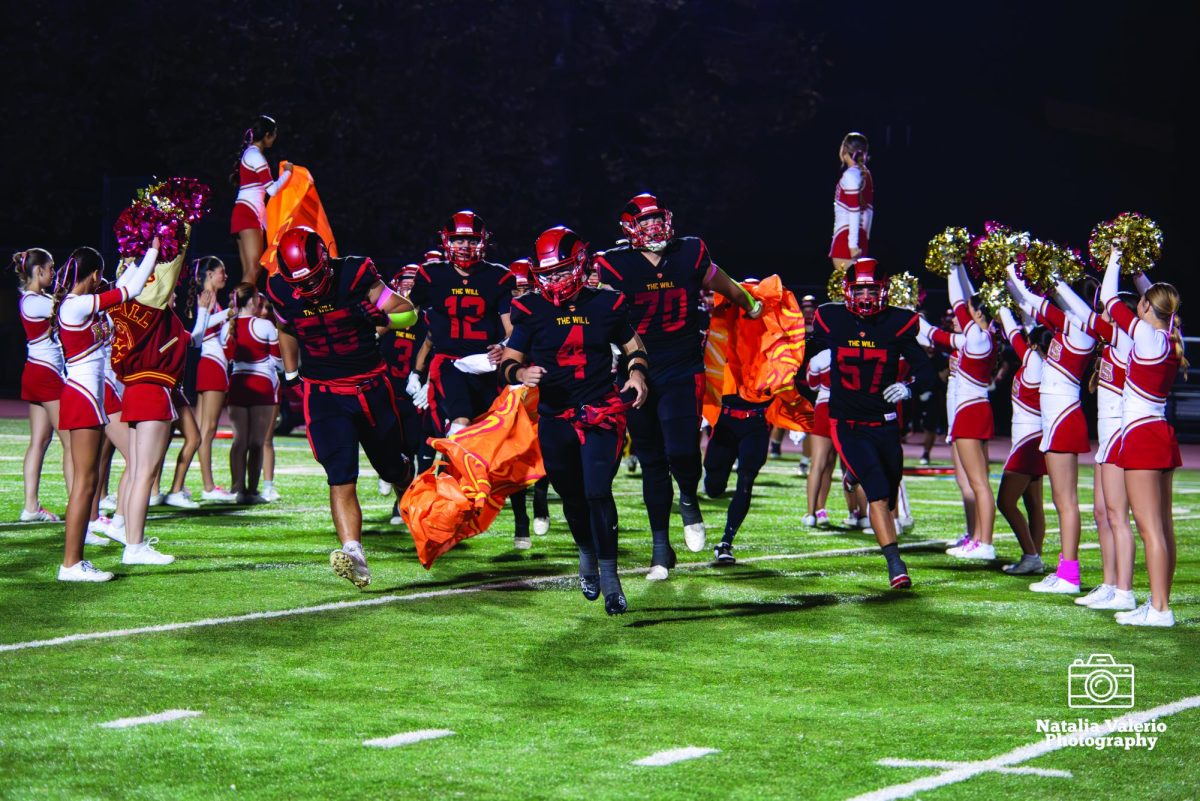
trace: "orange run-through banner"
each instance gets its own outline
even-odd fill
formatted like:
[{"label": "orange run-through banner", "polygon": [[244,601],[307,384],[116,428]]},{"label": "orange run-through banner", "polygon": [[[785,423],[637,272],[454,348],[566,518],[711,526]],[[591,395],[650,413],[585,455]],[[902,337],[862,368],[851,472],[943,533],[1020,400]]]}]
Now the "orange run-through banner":
[{"label": "orange run-through banner", "polygon": [[[296,165],[291,165],[292,174],[286,185],[269,199],[266,207],[267,227],[265,239],[265,249],[259,263],[273,276],[278,270],[275,257],[282,234],[292,227],[307,226],[317,232],[325,242],[331,257],[336,258],[338,254],[337,246],[311,174],[306,168]],[[281,166],[281,171],[286,165],[285,161]]]}]

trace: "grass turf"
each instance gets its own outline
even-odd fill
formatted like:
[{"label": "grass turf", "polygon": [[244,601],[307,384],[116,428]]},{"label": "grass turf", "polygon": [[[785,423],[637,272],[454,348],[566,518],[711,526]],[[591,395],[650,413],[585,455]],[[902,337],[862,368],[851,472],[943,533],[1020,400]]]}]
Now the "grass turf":
[{"label": "grass turf", "polygon": [[[279,503],[252,509],[207,506],[198,512],[153,511],[149,533],[179,559],[171,567],[121,567],[117,547],[88,549],[88,557],[119,576],[108,585],[67,585],[52,580],[61,555],[61,526],[0,523],[0,644],[454,588],[537,577],[539,582],[369,606],[0,653],[0,797],[7,799],[412,798],[792,798],[843,799],[938,772],[937,768],[878,766],[881,759],[985,760],[1039,740],[1037,718],[1106,720],[1127,710],[1071,710],[1066,699],[1068,665],[1095,652],[1135,664],[1138,711],[1200,693],[1200,637],[1197,626],[1200,475],[1182,471],[1176,480],[1180,562],[1173,601],[1179,625],[1173,630],[1130,629],[1064,598],[1036,595],[993,565],[957,562],[924,541],[947,539],[962,529],[962,507],[952,478],[908,479],[918,528],[902,539],[915,590],[890,592],[879,553],[831,555],[874,544],[861,532],[812,533],[799,526],[803,490],[791,460],[768,462],[737,544],[738,566],[720,569],[703,564],[711,554],[680,555],[690,566],[659,585],[626,575],[630,614],[611,619],[576,591],[572,544],[553,500],[554,527],[527,552],[513,551],[507,512],[492,532],[465,543],[424,572],[406,534],[387,525],[391,499],[376,496],[374,476],[364,476],[365,544],[376,581],[362,594],[330,572],[326,555],[334,545],[323,476],[301,438],[277,442]],[[1200,709],[1169,717],[1154,751],[1065,748],[1026,764],[1072,772],[1073,779],[990,773],[918,795],[924,799],[1195,798],[1200,784]],[[637,480],[622,472],[617,481],[624,568],[648,565],[649,539]],[[20,508],[24,422],[0,421],[0,519],[15,520]],[[99,729],[102,722],[170,709],[200,710],[202,717],[122,730]],[[652,753],[686,746],[718,748],[721,753],[657,769],[630,764]],[[437,727],[457,734],[386,751],[362,746],[366,739]],[[65,500],[52,445],[41,500],[61,513]],[[703,502],[711,530],[720,532],[725,502]],[[1085,584],[1098,579],[1098,551],[1083,552]],[[997,539],[1003,557],[1019,552],[1010,535]],[[1090,504],[1090,475],[1085,470],[1080,504]],[[225,465],[228,443],[219,440],[214,459]]]}]

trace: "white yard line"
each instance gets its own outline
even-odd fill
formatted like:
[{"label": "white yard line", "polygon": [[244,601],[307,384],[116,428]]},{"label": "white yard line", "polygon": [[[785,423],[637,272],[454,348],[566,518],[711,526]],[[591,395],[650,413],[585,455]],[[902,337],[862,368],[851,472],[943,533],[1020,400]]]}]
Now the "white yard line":
[{"label": "white yard line", "polygon": [[632,764],[639,766],[660,767],[683,761],[695,759],[720,752],[719,749],[689,746],[682,748],[661,751],[633,762]]},{"label": "white yard line", "polygon": [[363,741],[363,746],[383,748],[393,748],[411,744],[425,740],[441,738],[454,735],[455,731],[442,729],[424,729],[396,734],[388,737],[372,739]]},{"label": "white yard line", "polygon": [[98,724],[100,728],[117,729],[131,728],[142,725],[168,722],[176,720],[201,716],[203,712],[191,710],[167,710],[159,713],[137,717],[124,718]]},{"label": "white yard line", "polygon": [[[527,577],[466,587],[414,593],[403,595],[383,595],[378,597],[230,616],[115,630],[81,633],[34,641],[0,644],[0,653],[58,646],[79,642],[122,638],[145,634],[168,632],[353,609],[435,598],[456,596],[484,592],[527,588],[560,581],[576,579],[577,573],[549,576]],[[874,554],[878,552],[878,546],[838,549],[804,553],[771,555],[738,560],[744,563],[766,561]],[[941,544],[942,539],[900,544],[901,551]],[[676,570],[713,567],[710,561],[677,564]],[[650,568],[626,568],[619,572],[626,575],[645,574]]]},{"label": "white yard line", "polygon": [[1191,709],[1200,708],[1200,694],[1139,712],[1130,713],[1090,727],[1087,732],[1050,739],[1042,739],[989,759],[971,762],[953,763],[957,766],[935,775],[883,788],[853,797],[850,801],[893,801],[965,781],[982,774],[1016,766],[1022,763],[1079,743],[1090,736],[1110,736],[1115,728],[1143,724]]},{"label": "white yard line", "polygon": [[[940,760],[913,760],[890,758],[878,760],[880,766],[905,768],[912,767],[918,767],[942,769],[954,769],[970,765],[972,763]],[[997,768],[992,772],[1055,778],[1073,778],[1073,774],[1069,771],[1028,767],[1007,767],[1003,768]]]}]

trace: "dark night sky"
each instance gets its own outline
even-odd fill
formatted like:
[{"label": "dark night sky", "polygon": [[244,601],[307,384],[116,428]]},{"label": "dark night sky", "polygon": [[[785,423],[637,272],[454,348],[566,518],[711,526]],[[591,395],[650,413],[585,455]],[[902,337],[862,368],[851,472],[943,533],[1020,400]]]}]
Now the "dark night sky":
[{"label": "dark night sky", "polygon": [[[1195,13],[1182,4],[969,5],[930,7],[891,3],[802,4],[772,0],[713,2],[629,0],[389,3],[286,0],[266,6],[227,2],[175,6],[134,0],[114,10],[78,1],[8,9],[0,39],[9,116],[0,133],[6,168],[0,247],[49,247],[61,263],[74,245],[105,245],[102,237],[140,179],[175,174],[195,175],[218,189],[213,213],[197,232],[192,253],[219,252],[237,263],[227,226],[233,189],[226,184],[245,127],[260,109],[280,119],[281,139],[269,159],[287,158],[312,168],[343,252],[367,254],[388,265],[419,258],[445,214],[463,206],[478,210],[495,230],[497,261],[523,255],[543,226],[566,223],[599,246],[616,238],[615,214],[628,196],[652,188],[675,210],[677,230],[704,236],[721,265],[736,277],[780,272],[792,285],[824,285],[839,138],[853,128],[870,136],[877,193],[872,250],[889,269],[918,269],[928,237],[950,223],[978,229],[992,218],[1081,246],[1094,222],[1136,209],[1160,221],[1167,239],[1161,276],[1191,287],[1194,263],[1183,245],[1196,169],[1185,153],[1185,120],[1198,75]],[[14,304],[6,281],[1,322],[11,331]]]}]

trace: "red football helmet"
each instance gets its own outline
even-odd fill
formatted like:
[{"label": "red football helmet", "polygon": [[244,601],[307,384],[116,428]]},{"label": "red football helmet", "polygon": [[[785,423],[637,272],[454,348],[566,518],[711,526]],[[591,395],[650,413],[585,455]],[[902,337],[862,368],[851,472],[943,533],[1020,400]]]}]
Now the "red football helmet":
[{"label": "red football helmet", "polygon": [[[482,260],[491,235],[478,215],[468,209],[453,214],[441,232],[443,248],[443,258],[458,267],[466,268]],[[451,245],[454,240],[466,240],[455,245]]]},{"label": "red football helmet", "polygon": [[848,265],[842,283],[845,305],[852,312],[861,316],[869,316],[879,313],[887,306],[889,290],[888,276],[879,268],[874,258],[862,258]]},{"label": "red football helmet", "polygon": [[509,272],[513,277],[516,289],[522,293],[528,289],[532,265],[531,259],[523,258],[510,263]]},{"label": "red football helmet", "polygon": [[389,282],[392,290],[405,296],[411,291],[414,281],[420,266],[414,263],[410,263],[405,265]]},{"label": "red football helmet", "polygon": [[431,249],[426,251],[422,259],[421,266],[428,266],[432,264],[444,262],[445,258],[445,254],[439,250]]},{"label": "red football helmet", "polygon": [[535,242],[535,256],[531,266],[532,278],[543,297],[557,306],[575,296],[584,287],[584,275],[588,260],[587,245],[571,230],[562,226],[557,226],[542,233]]},{"label": "red football helmet", "polygon": [[620,216],[620,227],[634,248],[658,252],[664,249],[674,237],[671,211],[660,206],[656,197],[648,192],[636,196],[627,203]]},{"label": "red football helmet", "polygon": [[293,292],[298,298],[314,298],[325,294],[332,280],[333,274],[326,243],[313,229],[303,226],[289,228],[281,237],[278,249],[279,274],[292,286]]}]

